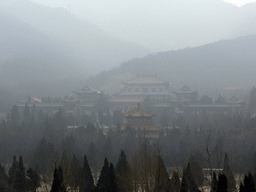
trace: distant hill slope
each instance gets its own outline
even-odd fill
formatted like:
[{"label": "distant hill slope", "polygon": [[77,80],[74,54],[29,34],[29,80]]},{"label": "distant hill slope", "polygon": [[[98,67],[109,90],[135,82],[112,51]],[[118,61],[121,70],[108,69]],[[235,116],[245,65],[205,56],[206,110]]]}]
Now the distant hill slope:
[{"label": "distant hill slope", "polygon": [[140,59],[134,59],[122,64],[120,67],[114,70],[104,72],[90,79],[87,83],[99,89],[102,89],[108,92],[110,88],[116,88],[121,86],[121,82],[137,74],[153,74],[157,73],[160,77],[169,81],[173,84],[173,88],[179,88],[185,84],[191,86],[191,88],[201,91],[203,93],[219,90],[227,86],[245,87],[246,88],[256,84],[256,36],[252,35],[229,40],[221,41],[193,48],[187,48],[175,51],[160,52],[156,54],[152,54]]},{"label": "distant hill slope", "polygon": [[72,61],[72,58],[68,56],[71,55],[71,51],[66,44],[54,39],[35,28],[31,26],[20,21],[14,17],[6,13],[0,9],[0,16],[1,18],[0,23],[1,27],[0,32],[0,66],[1,80],[2,84],[11,80],[15,81],[19,81],[27,79],[33,80],[33,76],[36,78],[40,78],[41,80],[54,77],[58,78],[65,72],[64,68],[68,67],[70,68],[72,64],[66,61]]},{"label": "distant hill slope", "polygon": [[117,66],[122,62],[126,61],[133,58],[145,56],[149,51],[143,47],[122,41],[119,39],[101,30],[96,26],[88,22],[80,20],[76,16],[61,8],[52,8],[33,3],[27,0],[2,0],[0,6],[22,21],[40,30],[54,38],[58,39],[61,41],[68,42],[73,51],[72,53],[79,63],[84,66],[84,72],[90,71],[91,72],[99,72],[103,69],[110,69],[115,66]]},{"label": "distant hill slope", "polygon": [[[234,34],[241,26],[247,23],[256,16],[256,3],[247,4],[241,7],[238,7],[223,0],[164,0],[160,1],[154,0],[147,1],[143,0],[136,0],[122,1],[122,3],[116,3],[116,0],[97,0],[97,4],[95,1],[76,1],[76,3],[70,0],[70,11],[76,14],[90,22],[95,24],[102,29],[111,33],[118,37],[125,40],[135,42],[152,49],[155,51],[164,51],[202,45],[224,39],[229,39],[241,36],[248,35],[248,33],[244,33]],[[64,3],[59,3],[58,6],[69,7]],[[44,1],[45,4],[54,4]]]},{"label": "distant hill slope", "polygon": [[[57,40],[42,32],[34,27],[19,20],[8,13],[0,9],[0,46],[0,75],[1,87],[5,87],[12,91],[15,95],[20,93],[27,96],[28,94],[39,93],[43,95],[54,94],[61,92],[70,92],[72,89],[67,90],[67,82],[62,81],[74,77],[82,76],[81,67],[75,61],[68,43]],[[66,85],[60,88],[61,83]]]}]

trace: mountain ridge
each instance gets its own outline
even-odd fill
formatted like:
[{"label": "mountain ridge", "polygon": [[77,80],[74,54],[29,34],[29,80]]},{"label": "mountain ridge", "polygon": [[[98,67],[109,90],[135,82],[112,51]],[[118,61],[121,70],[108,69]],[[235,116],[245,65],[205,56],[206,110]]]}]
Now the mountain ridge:
[{"label": "mountain ridge", "polygon": [[[255,75],[256,71],[256,67],[255,63],[256,59],[255,53],[256,47],[256,35],[251,35],[232,39],[234,40],[225,40],[196,47],[190,48],[186,48],[174,51],[169,51],[152,54],[140,59],[134,59],[124,63],[122,63],[120,67],[113,70],[103,72],[97,76],[88,80],[87,84],[93,86],[98,89],[102,89],[106,92],[111,92],[107,89],[114,86],[111,85],[116,76],[122,76],[123,73],[126,78],[124,81],[138,74],[157,74],[164,79],[172,83],[175,90],[181,87],[185,84],[191,86],[191,88],[201,91],[201,93],[208,93],[216,90],[220,91],[229,86],[248,88],[248,89],[255,85],[256,79]],[[115,84],[116,89],[121,87],[121,82],[116,79]]]},{"label": "mountain ridge", "polygon": [[[76,16],[61,8],[51,8],[27,1],[23,0],[24,4],[21,3],[17,5],[14,3],[18,0],[12,0],[11,2],[4,0],[6,3],[1,6],[11,14],[22,21],[40,30],[54,38],[57,38],[68,42],[73,51],[73,56],[79,59],[77,61],[83,64],[87,70],[96,71],[98,72],[103,69],[109,69],[127,60],[137,57],[145,56],[150,51],[140,46],[125,42],[117,38],[113,35],[103,31],[93,24],[77,18]],[[116,54],[117,50],[119,54]]]}]

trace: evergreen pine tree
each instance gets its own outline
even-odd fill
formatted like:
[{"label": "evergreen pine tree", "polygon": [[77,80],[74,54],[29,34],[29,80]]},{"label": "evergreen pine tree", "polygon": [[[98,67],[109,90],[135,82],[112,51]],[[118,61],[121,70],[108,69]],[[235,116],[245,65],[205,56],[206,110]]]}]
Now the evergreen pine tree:
[{"label": "evergreen pine tree", "polygon": [[218,182],[215,171],[213,174],[213,177],[211,185],[211,192],[216,192],[218,187]]},{"label": "evergreen pine tree", "polygon": [[54,145],[51,143],[47,142],[45,138],[42,138],[40,141],[33,154],[33,159],[32,163],[33,167],[37,167],[35,166],[38,165],[38,170],[39,174],[45,174],[47,171],[48,167],[54,163]]},{"label": "evergreen pine tree", "polygon": [[108,175],[109,183],[108,187],[107,192],[119,192],[118,188],[117,187],[117,182],[116,178],[115,171],[114,167],[112,163],[110,163],[110,166]]},{"label": "evergreen pine tree", "polygon": [[171,190],[169,191],[175,192],[179,192],[180,190],[180,185],[181,185],[179,176],[177,172],[175,171],[174,170],[171,180]]},{"label": "evergreen pine tree", "polygon": [[93,192],[95,190],[93,178],[91,173],[91,169],[90,169],[86,155],[84,155],[84,162],[81,175],[81,179],[79,188],[80,192]]},{"label": "evergreen pine tree", "polygon": [[171,182],[169,178],[169,174],[168,174],[164,165],[164,163],[160,155],[158,155],[156,161],[156,168],[155,175],[154,190],[152,191],[156,192],[160,192],[158,191],[165,192],[169,192],[171,188]]},{"label": "evergreen pine tree", "polygon": [[229,161],[227,153],[225,153],[224,164],[224,169],[223,171],[226,177],[227,177],[228,187],[228,191],[232,191],[236,190],[236,183],[234,177],[234,176],[230,167],[229,166]]},{"label": "evergreen pine tree", "polygon": [[103,167],[102,168],[101,172],[97,185],[97,192],[104,192],[108,189],[109,181],[109,176],[108,178],[109,170],[109,163],[107,159],[108,158],[105,158]]},{"label": "evergreen pine tree", "polygon": [[255,190],[255,186],[252,175],[249,171],[248,175],[245,175],[244,182],[244,191],[249,192],[254,192]]},{"label": "evergreen pine tree", "polygon": [[188,181],[187,176],[188,178],[186,171],[185,167],[184,169],[183,167],[183,173],[181,185],[180,190],[180,192],[188,192]]},{"label": "evergreen pine tree", "polygon": [[27,189],[32,192],[36,192],[36,190],[39,186],[40,188],[40,179],[41,181],[40,177],[34,169],[30,168],[27,171]]},{"label": "evergreen pine tree", "polygon": [[117,180],[118,187],[118,191],[123,192],[127,192],[132,191],[131,174],[131,168],[129,162],[128,162],[124,151],[122,149],[117,163],[115,169]]},{"label": "evergreen pine tree", "polygon": [[16,175],[18,167],[18,163],[16,159],[16,156],[13,156],[13,160],[12,165],[9,170],[8,175],[9,173],[9,182],[10,186],[14,187],[14,183],[16,178]]},{"label": "evergreen pine tree", "polygon": [[59,192],[60,190],[60,185],[58,175],[58,170],[55,166],[54,175],[54,179],[52,184],[51,191],[49,192]]},{"label": "evergreen pine tree", "polygon": [[183,170],[183,175],[182,179],[181,188],[180,192],[198,192],[198,188],[196,184],[195,180],[191,171],[190,164],[191,163],[188,163],[186,169]]},{"label": "evergreen pine tree", "polygon": [[204,180],[204,176],[203,171],[195,157],[192,155],[189,161],[190,163],[191,172],[192,172],[194,178],[197,185],[197,186],[201,186]]},{"label": "evergreen pine tree", "polygon": [[68,179],[68,183],[71,188],[72,189],[76,191],[80,184],[78,177],[79,179],[81,175],[81,167],[79,162],[75,155],[74,155],[71,161],[70,170],[69,178]]},{"label": "evergreen pine tree", "polygon": [[63,178],[63,174],[61,166],[59,166],[58,170],[55,166],[54,175],[54,179],[52,185],[51,191],[49,192],[66,192],[66,189],[63,182],[64,182]]},{"label": "evergreen pine tree", "polygon": [[218,177],[218,185],[217,192],[228,192],[228,188],[227,177],[226,178],[225,174],[220,174]]},{"label": "evergreen pine tree", "polygon": [[239,189],[240,187],[240,192],[247,192],[244,190],[244,186],[242,182],[240,182],[240,185]]},{"label": "evergreen pine tree", "polygon": [[8,183],[8,179],[9,179],[7,174],[6,173],[5,169],[0,163],[0,192],[3,192],[10,191],[9,185]]},{"label": "evergreen pine tree", "polygon": [[23,159],[21,155],[19,158],[19,159],[16,175],[14,183],[14,187],[16,191],[23,192],[26,190],[26,180],[25,169],[23,163]]}]

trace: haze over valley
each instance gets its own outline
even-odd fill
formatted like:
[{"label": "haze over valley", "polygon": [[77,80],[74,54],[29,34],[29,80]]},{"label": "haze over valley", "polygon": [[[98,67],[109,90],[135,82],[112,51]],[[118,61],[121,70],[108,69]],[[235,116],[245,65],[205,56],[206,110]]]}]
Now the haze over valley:
[{"label": "haze over valley", "polygon": [[256,192],[256,28],[256,1],[248,0],[131,0],[127,1],[105,0],[0,0],[0,174],[0,192],[30,192],[40,191],[63,192],[72,191],[81,192]]},{"label": "haze over valley", "polygon": [[[174,89],[187,84],[204,93],[208,92],[208,88],[214,90],[215,94],[225,87],[251,88],[254,84],[254,57],[253,53],[255,39],[256,3],[245,4],[239,7],[221,0],[197,1],[151,1],[147,3],[141,0],[127,2],[123,4],[105,3],[100,1],[96,4],[88,3],[87,7],[79,1],[70,4],[66,2],[62,4],[57,2],[40,4],[27,0],[3,0],[0,5],[1,21],[2,28],[0,36],[0,40],[2,45],[0,62],[2,87],[24,97],[31,94],[40,96],[53,95],[68,95],[74,90],[82,87],[86,84],[95,85],[97,89],[110,93],[121,87],[121,81],[126,80],[138,73],[143,74],[156,73],[172,83]],[[108,76],[104,81],[99,74],[103,71]]]}]

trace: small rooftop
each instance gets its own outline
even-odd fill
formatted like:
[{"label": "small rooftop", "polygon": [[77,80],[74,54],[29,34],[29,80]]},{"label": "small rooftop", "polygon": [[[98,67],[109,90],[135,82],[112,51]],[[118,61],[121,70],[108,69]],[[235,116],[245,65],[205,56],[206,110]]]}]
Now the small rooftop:
[{"label": "small rooftop", "polygon": [[83,89],[75,91],[73,91],[73,93],[78,94],[85,94],[98,93],[99,95],[100,91],[98,91],[92,88],[87,85],[83,87]]},{"label": "small rooftop", "polygon": [[156,75],[138,75],[129,80],[125,82],[122,83],[124,84],[164,84],[168,83],[169,85],[169,82],[163,80]]},{"label": "small rooftop", "polygon": [[229,103],[235,103],[239,104],[245,102],[244,100],[237,98],[234,94],[233,96],[224,102]]},{"label": "small rooftop", "polygon": [[34,96],[30,96],[30,94],[25,100],[19,101],[22,103],[42,103],[42,100]]},{"label": "small rooftop", "polygon": [[149,117],[147,118],[152,117],[156,116],[155,115],[154,113],[149,112],[145,110],[140,107],[140,103],[138,103],[138,107],[135,109],[129,112],[121,114],[125,117],[130,118],[145,117]]},{"label": "small rooftop", "polygon": [[173,93],[179,93],[177,94],[187,93],[185,94],[191,93],[195,93],[196,91],[190,89],[188,86],[184,85],[182,88],[176,91],[173,91]]}]

